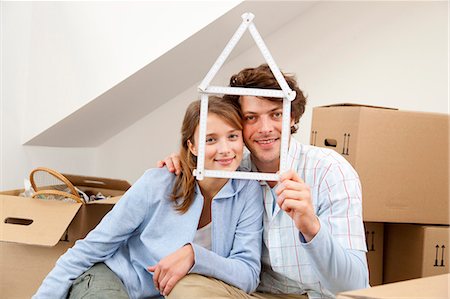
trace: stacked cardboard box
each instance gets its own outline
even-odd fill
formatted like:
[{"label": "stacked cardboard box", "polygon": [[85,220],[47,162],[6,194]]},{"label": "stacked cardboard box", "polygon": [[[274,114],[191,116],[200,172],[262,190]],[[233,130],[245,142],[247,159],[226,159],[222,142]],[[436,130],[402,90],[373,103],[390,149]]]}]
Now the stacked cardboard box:
[{"label": "stacked cardboard box", "polygon": [[15,190],[0,192],[0,214],[1,218],[0,229],[0,270],[5,274],[0,281],[0,293],[2,298],[30,298],[35,292],[46,275],[53,267],[57,259],[80,238],[84,238],[89,231],[94,228],[119,199],[122,194],[131,186],[127,181],[115,180],[93,177],[76,176],[66,175],[74,185],[86,192],[101,193],[111,198],[84,204],[42,200],[17,196],[24,190]]},{"label": "stacked cardboard box", "polygon": [[371,286],[379,285],[383,283],[383,253],[384,231],[384,223],[368,222],[364,223],[365,228],[365,232],[367,248],[367,259],[369,270],[370,275],[369,277]]},{"label": "stacked cardboard box", "polygon": [[446,299],[450,298],[449,293],[450,275],[447,274],[411,280],[402,282],[387,284],[371,288],[341,293],[337,295],[336,299],[383,299],[404,298],[437,299]]},{"label": "stacked cardboard box", "polygon": [[449,256],[448,258],[449,236],[450,231],[448,226],[428,226],[408,224],[386,224],[385,264],[384,269],[384,282],[387,283],[405,280],[413,278],[417,278],[449,273]]},{"label": "stacked cardboard box", "polygon": [[435,224],[450,224],[449,219],[449,115],[443,114],[403,111],[392,109],[344,104],[314,108],[311,139],[312,144],[333,149],[344,156],[357,171],[361,179],[363,190],[363,212],[365,221],[380,222]]},{"label": "stacked cardboard box", "polygon": [[361,179],[363,196],[363,215],[367,231],[377,223],[391,223],[384,226],[384,244],[382,252],[371,251],[371,234],[366,234],[368,245],[368,260],[372,285],[378,285],[380,280],[386,283],[450,272],[444,250],[450,246],[448,238],[450,221],[449,209],[449,114],[444,114],[403,111],[389,108],[348,104],[337,104],[314,108],[311,137],[311,144],[335,150],[348,160],[357,171]]}]

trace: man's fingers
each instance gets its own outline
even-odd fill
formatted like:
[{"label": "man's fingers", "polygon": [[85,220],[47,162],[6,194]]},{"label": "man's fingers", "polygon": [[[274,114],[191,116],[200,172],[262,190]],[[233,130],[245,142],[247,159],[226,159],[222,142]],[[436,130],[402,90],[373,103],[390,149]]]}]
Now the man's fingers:
[{"label": "man's fingers", "polygon": [[301,191],[295,190],[284,190],[277,198],[277,204],[281,206],[286,199],[296,200],[300,200],[302,199],[301,197],[303,193]]},{"label": "man's fingers", "polygon": [[309,191],[304,189],[305,190],[285,190],[278,196],[277,197],[277,204],[281,207],[283,204],[285,200],[289,199],[289,200],[306,202],[305,203],[305,204],[309,204],[310,199],[310,195]]},{"label": "man's fingers", "polygon": [[302,212],[306,211],[307,207],[307,205],[305,202],[291,199],[287,198],[289,199],[285,199],[280,206],[280,209],[284,210],[285,212],[289,213],[292,211]]},{"label": "man's fingers", "polygon": [[299,176],[297,172],[293,170],[290,170],[286,172],[282,174],[281,173],[280,180],[282,182],[284,182],[286,180],[290,180],[301,183],[305,183],[304,182]]},{"label": "man's fingers", "polygon": [[173,164],[172,159],[173,158],[169,157],[165,159],[164,162],[166,166],[169,171],[169,172],[173,173],[175,172],[175,168]]},{"label": "man's fingers", "polygon": [[298,191],[309,190],[310,188],[308,185],[302,182],[299,182],[291,180],[285,180],[279,184],[275,191],[276,195],[278,196],[283,192],[286,190],[294,190]]},{"label": "man's fingers", "polygon": [[181,163],[178,155],[174,155],[173,154],[172,159],[173,166],[175,170],[175,174],[178,175],[181,173]]}]

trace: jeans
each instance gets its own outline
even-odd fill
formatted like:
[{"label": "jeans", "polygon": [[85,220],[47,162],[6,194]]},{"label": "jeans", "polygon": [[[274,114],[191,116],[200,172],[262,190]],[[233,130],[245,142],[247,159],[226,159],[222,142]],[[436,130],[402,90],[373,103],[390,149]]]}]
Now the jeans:
[{"label": "jeans", "polygon": [[103,263],[97,263],[77,278],[69,291],[68,299],[86,299],[90,298],[107,299],[115,298],[120,299],[130,299],[123,284],[116,274]]}]

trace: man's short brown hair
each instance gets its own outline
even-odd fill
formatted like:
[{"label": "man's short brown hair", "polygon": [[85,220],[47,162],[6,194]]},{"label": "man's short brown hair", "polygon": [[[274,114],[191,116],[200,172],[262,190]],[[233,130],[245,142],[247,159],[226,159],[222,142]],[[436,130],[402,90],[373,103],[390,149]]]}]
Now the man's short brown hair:
[{"label": "man's short brown hair", "polygon": [[[263,89],[281,89],[275,77],[267,64],[263,64],[255,68],[246,68],[242,70],[237,74],[233,75],[230,80],[230,86],[233,87],[258,88]],[[282,73],[289,87],[296,92],[296,98],[291,103],[291,117],[294,121],[294,125],[291,129],[291,133],[295,133],[298,129],[297,125],[305,110],[306,98],[298,86],[296,79],[294,75]],[[227,95],[223,98],[232,101],[235,105],[239,105],[239,96]],[[264,98],[273,101],[280,101],[280,98]]]}]

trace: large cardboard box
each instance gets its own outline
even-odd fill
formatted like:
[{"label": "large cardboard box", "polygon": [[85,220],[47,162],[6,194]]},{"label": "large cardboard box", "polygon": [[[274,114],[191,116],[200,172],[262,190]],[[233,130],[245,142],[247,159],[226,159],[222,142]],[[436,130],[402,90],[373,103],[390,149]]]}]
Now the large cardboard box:
[{"label": "large cardboard box", "polygon": [[367,249],[367,262],[368,264],[370,285],[373,286],[379,285],[383,283],[383,250],[384,228],[384,223],[366,222],[364,223],[365,229],[365,233]]},{"label": "large cardboard box", "polygon": [[446,299],[450,298],[449,294],[450,274],[444,274],[446,275],[441,275],[424,278],[410,280],[396,283],[388,284],[366,289],[341,293],[337,295],[336,299],[395,299],[399,298],[430,299]]},{"label": "large cardboard box", "polygon": [[449,238],[450,228],[447,226],[428,226],[408,224],[385,224],[385,231],[384,260],[384,267],[383,282],[387,283],[442,274],[450,272],[448,252],[449,246]]},{"label": "large cardboard box", "polygon": [[341,104],[314,108],[312,125],[311,144],[333,149],[344,156],[358,172],[362,183],[363,203],[364,221],[434,224],[450,224],[449,219],[449,114],[444,114],[404,111],[393,109],[345,104]]},{"label": "large cardboard box", "polygon": [[76,186],[84,191],[101,192],[107,196],[114,196],[108,199],[100,200],[86,204],[52,201],[21,197],[17,195],[24,190],[5,191],[0,193],[0,215],[1,219],[0,228],[0,267],[1,271],[0,288],[0,298],[30,298],[35,292],[47,274],[53,267],[57,259],[80,238],[84,238],[90,230],[94,228],[119,199],[120,197],[131,185],[126,181],[114,180],[92,177],[72,176],[66,175]]}]

